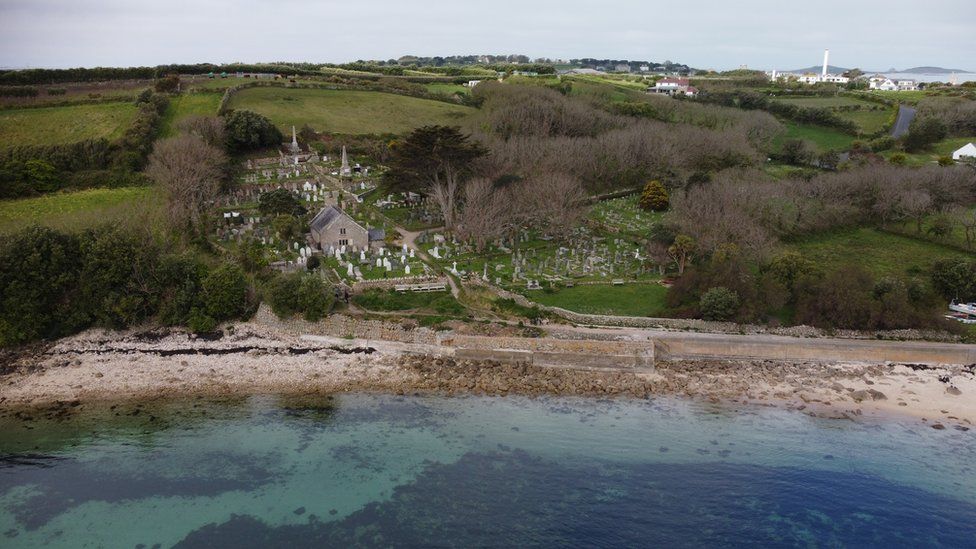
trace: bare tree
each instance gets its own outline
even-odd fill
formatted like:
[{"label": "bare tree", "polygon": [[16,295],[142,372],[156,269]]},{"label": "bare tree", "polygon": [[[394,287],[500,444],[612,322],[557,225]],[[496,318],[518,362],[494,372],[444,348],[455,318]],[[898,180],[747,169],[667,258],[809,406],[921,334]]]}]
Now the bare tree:
[{"label": "bare tree", "polygon": [[180,120],[177,124],[177,128],[184,134],[196,136],[200,138],[209,144],[222,149],[226,147],[226,142],[227,138],[225,125],[222,117],[212,116],[191,116]]},{"label": "bare tree", "polygon": [[227,158],[224,152],[196,136],[181,136],[157,141],[145,172],[166,191],[168,205],[167,212],[171,224],[174,228],[196,231],[200,231],[208,202],[218,194],[227,163]]},{"label": "bare tree", "polygon": [[464,192],[464,205],[458,230],[459,236],[474,243],[478,252],[482,251],[490,240],[499,236],[502,226],[506,224],[503,218],[506,213],[505,205],[490,179],[478,178],[471,180],[466,186]]},{"label": "bare tree", "polygon": [[909,189],[904,192],[900,200],[901,208],[907,216],[915,221],[916,229],[916,233],[922,233],[922,223],[925,217],[932,211],[933,205],[933,199],[927,191],[919,189]]}]

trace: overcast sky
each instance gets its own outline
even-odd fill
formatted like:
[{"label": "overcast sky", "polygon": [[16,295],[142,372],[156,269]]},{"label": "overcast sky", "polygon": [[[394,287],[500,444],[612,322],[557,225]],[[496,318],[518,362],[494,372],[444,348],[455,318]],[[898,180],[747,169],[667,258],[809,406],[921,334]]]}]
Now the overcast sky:
[{"label": "overcast sky", "polygon": [[569,58],[587,57],[679,62],[700,68],[730,69],[736,67],[791,69],[820,64],[824,48],[831,48],[831,65],[880,70],[928,65],[976,71],[976,0],[816,0],[804,2],[785,0],[610,0],[585,2],[576,0],[154,0],[0,0],[0,67],[136,66],[168,63],[290,61],[329,62],[394,58],[404,55],[500,54],[517,53],[532,57]]}]

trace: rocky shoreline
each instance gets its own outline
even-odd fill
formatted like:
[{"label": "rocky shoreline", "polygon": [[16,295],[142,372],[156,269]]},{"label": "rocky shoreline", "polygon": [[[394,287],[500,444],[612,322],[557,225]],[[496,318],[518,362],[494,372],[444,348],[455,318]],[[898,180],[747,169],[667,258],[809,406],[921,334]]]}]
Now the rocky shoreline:
[{"label": "rocky shoreline", "polygon": [[444,348],[379,341],[334,340],[317,342],[254,325],[243,325],[219,337],[203,338],[169,330],[110,332],[95,330],[7,357],[0,381],[0,412],[8,416],[28,407],[54,414],[67,414],[92,402],[154,399],[193,396],[215,397],[256,394],[311,394],[362,392],[461,394],[646,398],[676,396],[711,401],[784,407],[817,417],[844,419],[895,414],[910,416],[935,428],[968,431],[976,422],[976,365],[935,367],[895,364],[837,364],[806,362],[696,360],[660,361],[648,371],[565,368],[454,359]]}]

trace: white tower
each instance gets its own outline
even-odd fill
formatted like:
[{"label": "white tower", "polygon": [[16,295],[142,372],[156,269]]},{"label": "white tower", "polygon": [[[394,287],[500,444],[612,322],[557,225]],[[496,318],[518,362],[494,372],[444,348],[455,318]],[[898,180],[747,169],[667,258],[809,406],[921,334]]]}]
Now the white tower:
[{"label": "white tower", "polygon": [[299,148],[297,140],[296,129],[295,131],[295,127],[293,124],[292,131],[292,135],[293,133],[291,145],[290,147],[292,152],[295,153],[299,152]]},{"label": "white tower", "polygon": [[822,79],[826,79],[828,72],[829,53],[829,49],[826,49],[824,55],[822,74]]}]

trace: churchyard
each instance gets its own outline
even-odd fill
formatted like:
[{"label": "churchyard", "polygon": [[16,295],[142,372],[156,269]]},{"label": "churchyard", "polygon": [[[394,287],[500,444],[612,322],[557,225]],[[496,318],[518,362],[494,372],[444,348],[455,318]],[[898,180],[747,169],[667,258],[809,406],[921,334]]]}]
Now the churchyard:
[{"label": "churchyard", "polygon": [[[364,167],[349,167],[349,175],[344,176],[341,159],[315,156],[295,165],[291,156],[271,157],[244,160],[242,173],[234,187],[216,203],[216,226],[213,236],[218,245],[234,253],[247,253],[256,255],[282,271],[305,269],[313,256],[320,265],[319,272],[333,282],[353,283],[357,281],[423,276],[431,273],[414,251],[392,244],[396,227],[365,202],[362,197],[375,189],[378,174]],[[388,237],[385,241],[374,243],[370,247],[344,246],[330,246],[320,250],[310,239],[308,224],[321,209],[334,205],[364,228],[382,230]],[[285,216],[262,214],[258,206],[261,195],[277,189],[285,189],[306,212],[290,222]]]}]

